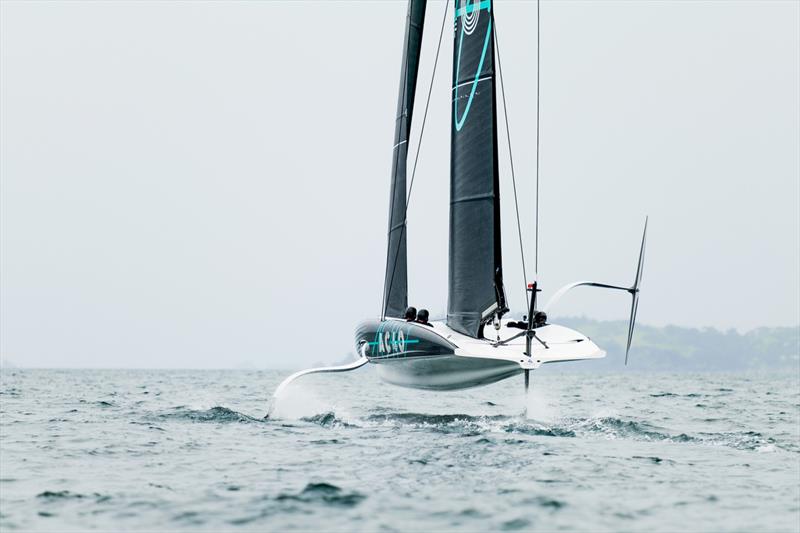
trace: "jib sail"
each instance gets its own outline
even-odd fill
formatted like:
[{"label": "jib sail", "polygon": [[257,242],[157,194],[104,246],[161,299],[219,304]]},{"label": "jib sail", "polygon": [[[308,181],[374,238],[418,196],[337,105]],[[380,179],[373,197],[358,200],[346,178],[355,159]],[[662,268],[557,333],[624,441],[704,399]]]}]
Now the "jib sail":
[{"label": "jib sail", "polygon": [[387,259],[384,288],[384,305],[383,312],[385,316],[402,317],[407,305],[407,251],[405,222],[407,195],[406,177],[408,141],[412,118],[426,6],[427,0],[409,0],[408,12],[398,100],[390,195],[390,206]]}]

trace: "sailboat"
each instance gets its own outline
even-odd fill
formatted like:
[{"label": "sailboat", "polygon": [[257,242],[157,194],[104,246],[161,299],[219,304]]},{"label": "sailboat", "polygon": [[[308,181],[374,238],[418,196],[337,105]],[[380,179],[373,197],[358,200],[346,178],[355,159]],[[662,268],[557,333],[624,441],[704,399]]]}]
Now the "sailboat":
[{"label": "sailboat", "polygon": [[407,183],[408,152],[427,0],[409,0],[393,150],[386,267],[381,316],[362,322],[355,331],[355,346],[359,359],[347,365],[304,370],[291,375],[275,390],[276,399],[295,379],[311,373],[350,371],[371,363],[383,381],[399,386],[427,390],[456,390],[486,385],[522,374],[527,391],[531,371],[550,363],[604,358],[606,353],[587,336],[566,326],[549,323],[546,312],[568,291],[583,286],[625,291],[632,297],[625,358],[627,364],[636,318],[644,258],[647,224],[646,220],[633,285],[621,286],[582,280],[563,287],[541,308],[538,304],[538,280],[525,284],[527,310],[523,320],[510,320],[503,277],[500,218],[496,46],[493,0],[455,0],[451,119],[451,145],[448,306],[445,320],[421,321],[408,314],[407,235],[408,190]]}]

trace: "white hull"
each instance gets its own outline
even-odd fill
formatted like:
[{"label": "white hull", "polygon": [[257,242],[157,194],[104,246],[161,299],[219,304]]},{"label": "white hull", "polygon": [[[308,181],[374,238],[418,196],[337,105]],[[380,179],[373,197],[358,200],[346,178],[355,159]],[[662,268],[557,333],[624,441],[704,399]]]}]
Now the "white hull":
[{"label": "white hull", "polygon": [[[379,375],[385,382],[404,387],[432,390],[457,390],[489,384],[518,374],[525,370],[533,370],[546,363],[603,358],[606,354],[586,336],[574,330],[559,325],[548,325],[535,329],[536,336],[541,342],[533,338],[530,355],[526,355],[526,338],[522,335],[505,343],[501,342],[525,331],[518,328],[508,327],[508,321],[503,319],[499,331],[488,325],[484,333],[491,339],[475,339],[456,332],[440,321],[433,322],[431,327],[389,318],[385,321],[367,323],[360,328],[357,337],[357,345],[361,346],[370,362],[376,365]],[[424,346],[410,344],[415,337],[424,337]]]},{"label": "white hull", "polygon": [[375,364],[379,376],[384,382],[403,387],[430,390],[455,390],[487,385],[523,372],[517,363],[494,359],[473,358],[455,355],[435,355],[403,359],[395,359]]},{"label": "white hull", "polygon": [[295,373],[280,384],[275,393],[276,399],[295,379],[309,374],[350,371],[370,363],[375,365],[381,379],[388,383],[404,387],[428,390],[458,390],[490,384],[539,367],[547,363],[603,358],[606,354],[586,336],[574,330],[559,325],[547,325],[535,329],[536,339],[532,340],[530,355],[526,353],[525,330],[508,326],[509,321],[503,320],[498,331],[490,326],[484,333],[494,338],[475,339],[452,330],[442,321],[435,321],[428,325],[392,318],[384,320],[372,320],[361,324],[356,330],[356,346],[360,356],[358,360],[342,366],[309,369]]}]

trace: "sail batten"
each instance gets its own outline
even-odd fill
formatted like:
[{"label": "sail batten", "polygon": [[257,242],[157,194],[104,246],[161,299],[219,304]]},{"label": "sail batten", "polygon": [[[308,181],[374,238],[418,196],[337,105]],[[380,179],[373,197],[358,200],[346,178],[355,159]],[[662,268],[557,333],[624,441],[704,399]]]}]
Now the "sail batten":
[{"label": "sail batten", "polygon": [[502,257],[500,243],[499,177],[497,147],[493,20],[491,0],[461,0],[456,2],[452,96],[449,269],[448,309],[447,324],[455,330],[473,337],[480,337],[481,325],[506,307],[502,280]]},{"label": "sail batten", "polygon": [[406,181],[408,142],[412,118],[427,0],[409,0],[399,90],[393,151],[393,161],[390,191],[390,208],[387,245],[387,258],[384,285],[384,302],[382,312],[384,316],[402,316],[407,306],[407,234],[405,227],[407,200],[407,190]]}]

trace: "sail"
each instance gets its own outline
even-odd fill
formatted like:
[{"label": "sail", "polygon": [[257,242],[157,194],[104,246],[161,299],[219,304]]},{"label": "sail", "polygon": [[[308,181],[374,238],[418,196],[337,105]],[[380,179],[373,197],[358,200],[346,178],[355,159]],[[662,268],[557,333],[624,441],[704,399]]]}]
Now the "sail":
[{"label": "sail", "polygon": [[397,111],[390,193],[390,207],[387,258],[384,287],[384,305],[383,312],[385,316],[402,316],[407,306],[407,251],[405,222],[407,197],[406,180],[408,141],[412,117],[422,39],[424,18],[427,0],[409,0]]},{"label": "sail", "polygon": [[449,289],[447,323],[452,329],[473,337],[479,337],[482,324],[493,316],[506,310],[502,276],[496,115],[493,18],[491,0],[457,0],[455,5],[454,62],[452,97],[449,263]]}]

